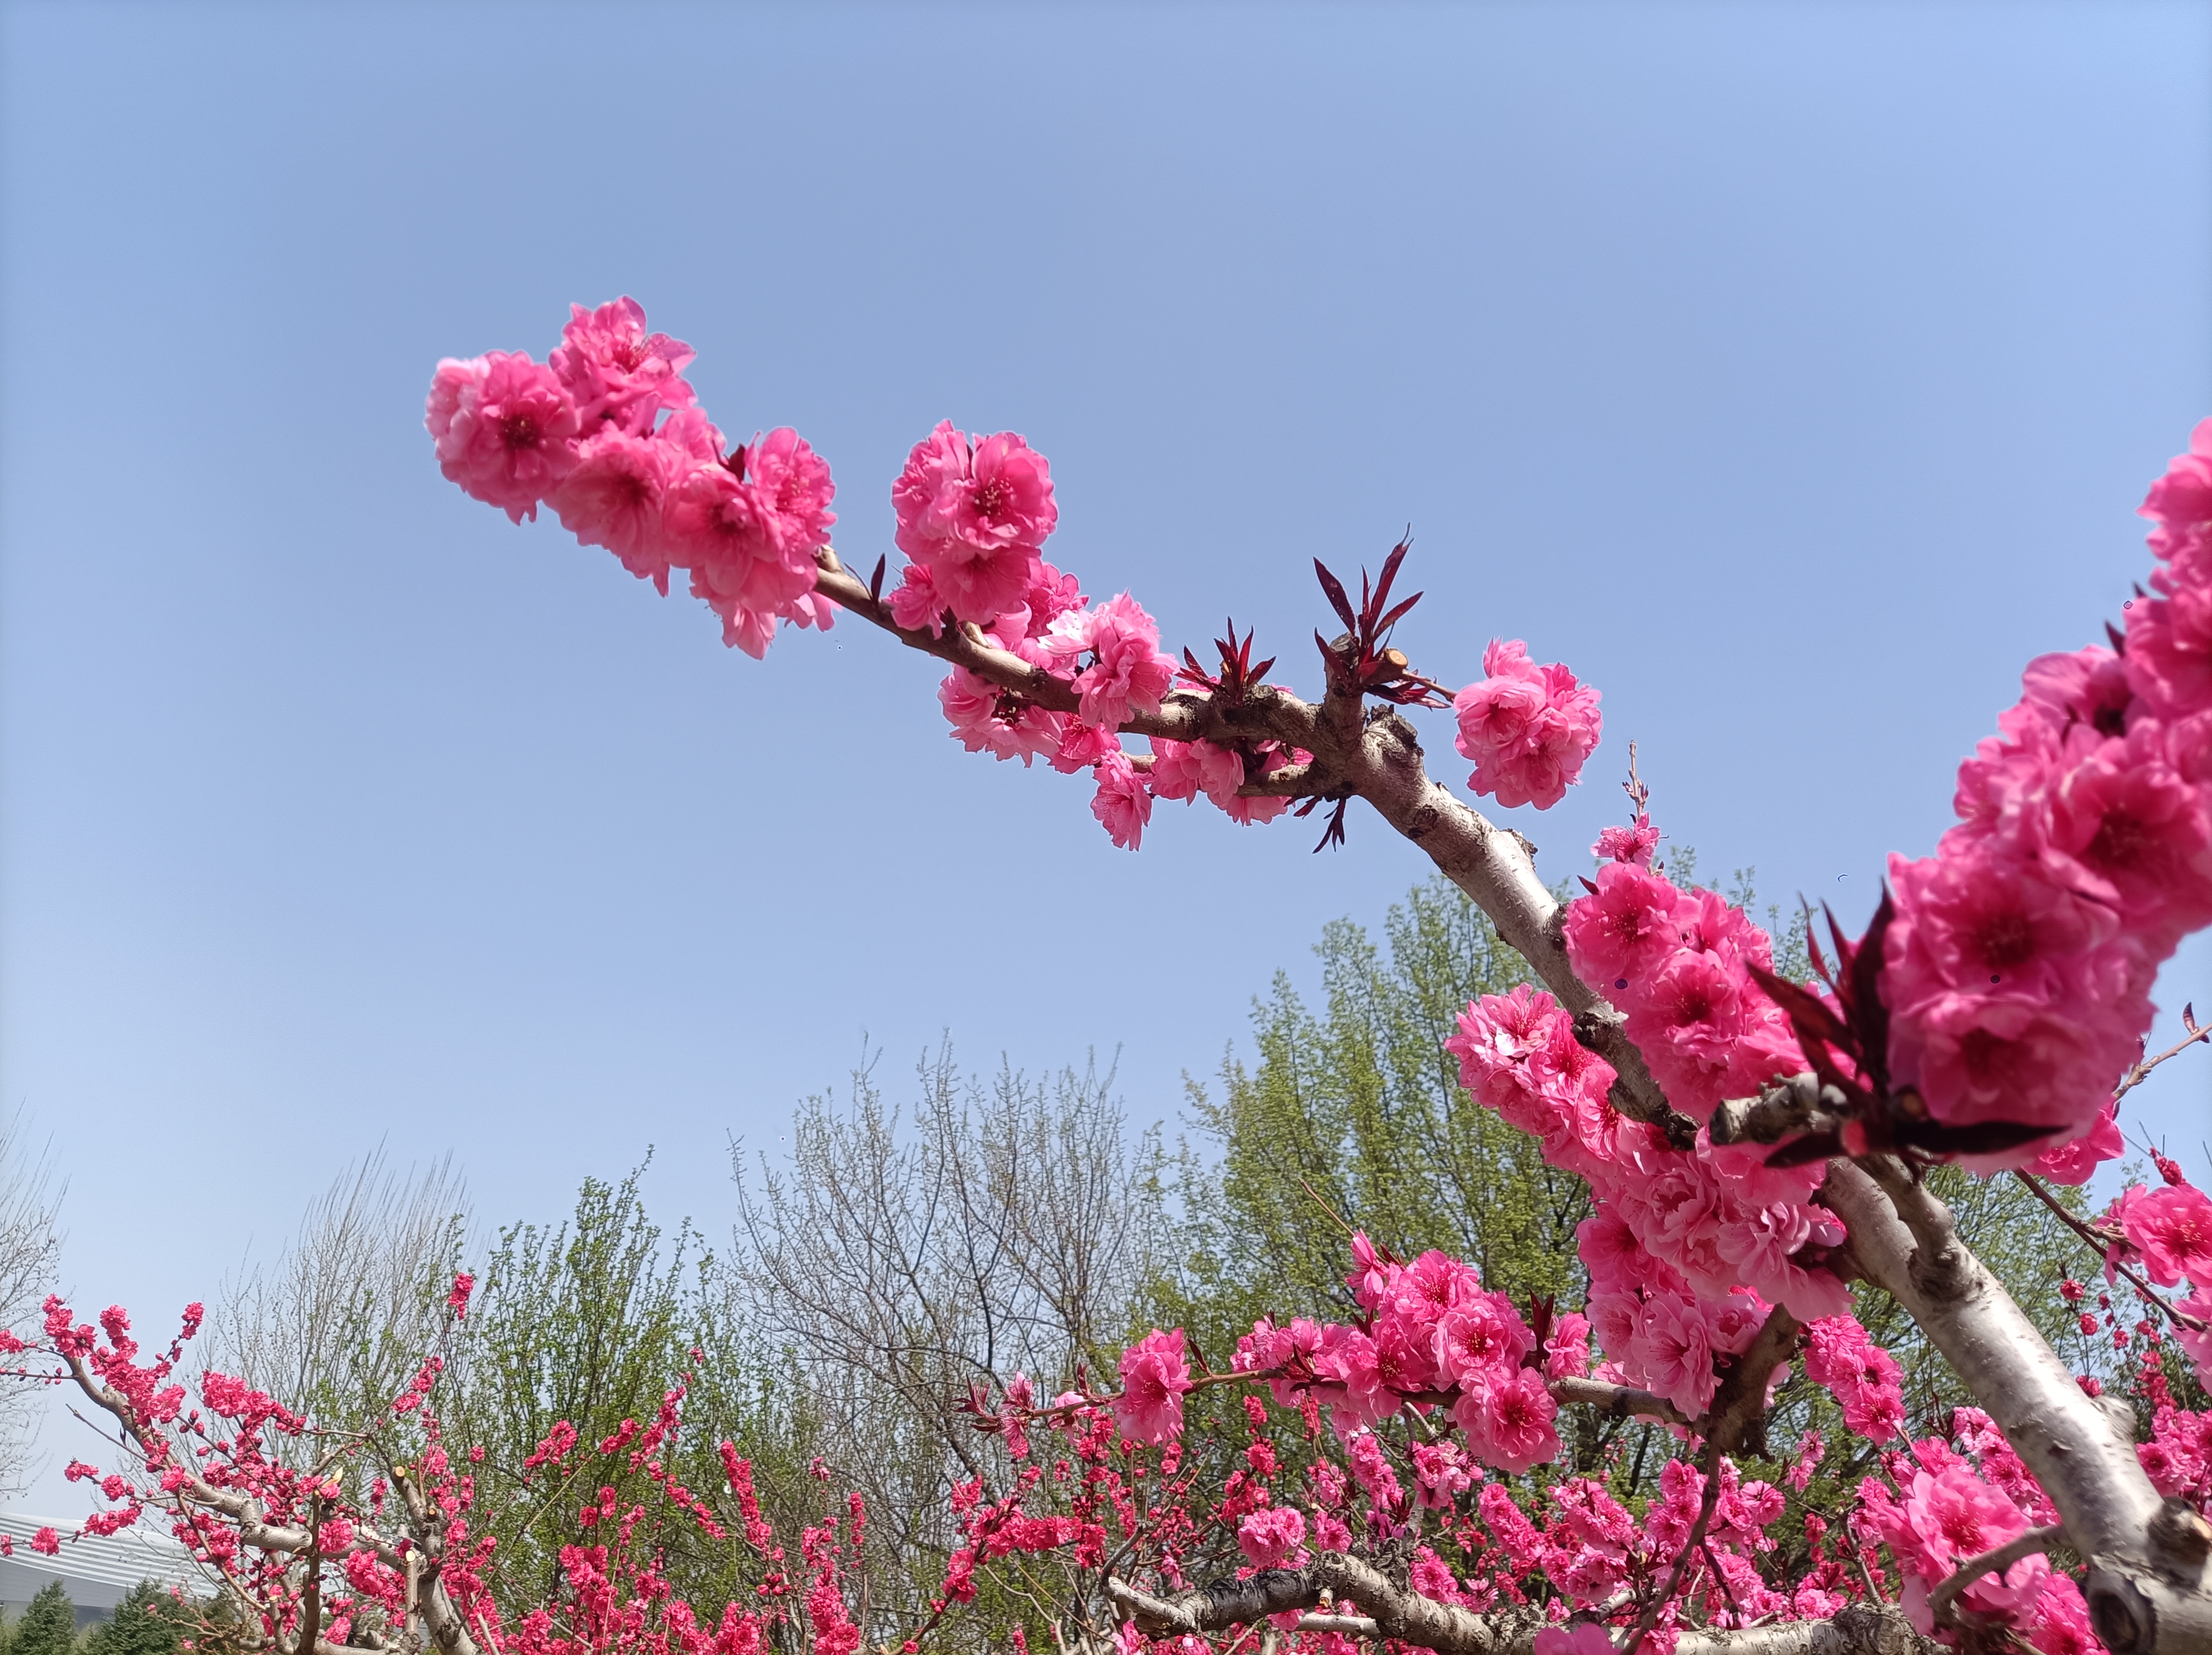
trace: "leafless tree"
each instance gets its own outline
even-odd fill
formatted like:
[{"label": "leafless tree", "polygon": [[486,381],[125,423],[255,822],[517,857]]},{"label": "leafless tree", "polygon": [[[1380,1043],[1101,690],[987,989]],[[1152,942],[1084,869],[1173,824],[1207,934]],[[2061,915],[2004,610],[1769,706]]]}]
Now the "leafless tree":
[{"label": "leafless tree", "polygon": [[382,1147],[344,1169],[307,1210],[294,1236],[274,1262],[249,1265],[225,1284],[202,1340],[202,1360],[208,1367],[237,1376],[293,1406],[337,1422],[361,1419],[388,1405],[438,1337],[446,1318],[445,1299],[467,1233],[468,1197],[464,1180],[447,1159],[404,1171],[389,1165]]},{"label": "leafless tree", "polygon": [[[34,1154],[28,1142],[28,1124],[20,1111],[0,1119],[0,1324],[21,1332],[33,1317],[42,1298],[55,1287],[60,1243],[56,1215],[63,1190],[56,1185],[51,1159],[43,1145]],[[21,1493],[36,1466],[36,1427],[43,1411],[42,1398],[25,1386],[0,1389],[0,1493]]]},{"label": "leafless tree", "polygon": [[730,1275],[733,1302],[756,1341],[781,1358],[821,1421],[840,1476],[866,1492],[905,1553],[932,1550],[942,1537],[917,1527],[941,1522],[947,1480],[983,1470],[995,1447],[965,1425],[960,1406],[974,1384],[997,1389],[1019,1371],[1048,1394],[1106,1361],[1133,1329],[1140,1294],[1168,1263],[1168,1158],[1157,1128],[1135,1133],[1112,1093],[1112,1074],[1090,1067],[1034,1080],[1006,1066],[989,1080],[963,1078],[947,1045],[917,1064],[917,1098],[908,1112],[887,1105],[868,1066],[855,1071],[848,1097],[815,1096],[796,1112],[787,1164],[747,1166],[734,1145],[740,1209]]}]

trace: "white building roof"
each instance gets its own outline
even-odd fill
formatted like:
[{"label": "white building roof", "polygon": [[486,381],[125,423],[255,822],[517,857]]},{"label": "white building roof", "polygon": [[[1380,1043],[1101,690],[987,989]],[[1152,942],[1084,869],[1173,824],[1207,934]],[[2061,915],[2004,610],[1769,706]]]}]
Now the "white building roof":
[{"label": "white building roof", "polygon": [[[79,1534],[80,1521],[0,1511],[0,1533],[12,1541],[12,1555],[0,1558],[0,1605],[24,1605],[46,1583],[59,1579],[79,1609],[112,1609],[130,1587],[149,1578],[162,1585],[179,1585],[190,1591],[204,1592],[207,1583],[183,1545],[159,1529],[160,1518],[151,1514],[116,1535],[105,1536]],[[43,1556],[31,1549],[31,1542],[41,1529],[52,1527],[61,1539],[58,1554]]]}]

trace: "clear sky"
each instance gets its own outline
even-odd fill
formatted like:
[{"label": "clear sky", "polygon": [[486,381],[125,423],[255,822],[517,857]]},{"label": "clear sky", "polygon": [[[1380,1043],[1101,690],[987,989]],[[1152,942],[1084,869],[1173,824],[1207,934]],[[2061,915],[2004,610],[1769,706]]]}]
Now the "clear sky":
[{"label": "clear sky", "polygon": [[[1948,819],[1953,766],[2012,698],[2026,658],[2094,640],[2148,565],[2133,507],[2212,400],[2212,20],[2203,4],[1430,7],[5,6],[0,37],[0,1099],[28,1111],[68,1173],[71,1285],[157,1318],[279,1237],[342,1163],[385,1141],[398,1160],[454,1154],[490,1218],[556,1215],[585,1172],[618,1173],[653,1145],[655,1207],[724,1229],[729,1139],[771,1150],[793,1099],[839,1080],[869,1036],[892,1078],[944,1030],[973,1062],[1045,1067],[1116,1051],[1132,1110],[1164,1117],[1244,1031],[1249,1001],[1338,915],[1376,922],[1425,865],[1356,806],[1345,852],[1312,856],[1312,824],[1254,830],[1165,806],[1137,856],[1109,846],[1079,782],[967,756],[945,734],[932,664],[855,627],[785,636],[761,665],[725,649],[703,608],[654,593],[547,522],[518,530],[440,480],[420,417],[438,357],[553,344],[568,303],[632,294],[701,353],[692,377],[728,431],[793,423],[833,461],[848,562],[890,549],[889,480],[934,421],[1022,431],[1052,459],[1062,518],[1050,552],[1098,595],[1131,589],[1176,641],[1203,644],[1231,611],[1310,689],[1316,555],[1348,571],[1413,526],[1424,604],[1400,634],[1420,669],[1462,684],[1492,636],[1521,636],[1602,689],[1607,740],[1566,804],[1520,818],[1552,877],[1583,871],[1634,737],[1661,824],[1716,872],[1753,864],[1766,897],[1832,898],[1856,922],[1892,849],[1924,854]],[[2204,1169],[2212,1063],[2196,1053],[2144,1088],[2136,1120]],[[2160,1002],[2212,1007],[2212,949],[2168,971]],[[1464,779],[1436,715],[1424,733],[1437,771]]]}]

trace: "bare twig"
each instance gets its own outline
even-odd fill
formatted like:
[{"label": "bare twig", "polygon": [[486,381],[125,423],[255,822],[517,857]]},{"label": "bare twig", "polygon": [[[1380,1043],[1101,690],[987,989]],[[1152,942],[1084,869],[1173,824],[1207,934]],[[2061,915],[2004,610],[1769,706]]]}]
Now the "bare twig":
[{"label": "bare twig", "polygon": [[2096,1251],[2106,1265],[2136,1287],[2141,1299],[2158,1308],[2176,1324],[2198,1333],[2208,1330],[2204,1320],[2182,1310],[2154,1293],[2150,1284],[2131,1268],[2112,1256],[2112,1248],[2124,1238],[2087,1224],[2066,1209],[2039,1180],[2023,1169],[2014,1169],[2015,1177],[2045,1206]]},{"label": "bare twig", "polygon": [[2013,1564],[2031,1555],[2044,1553],[2064,1542],[2063,1529],[2057,1524],[2030,1529],[2001,1546],[1968,1561],[1929,1592],[1929,1605],[1939,1625],[1946,1620],[1949,1608],[1960,1593],[1982,1577],[1994,1573],[2001,1579]]},{"label": "bare twig", "polygon": [[2185,1004],[2182,1014],[2184,1027],[2189,1032],[2183,1040],[2154,1057],[2141,1058],[2131,1067],[2114,1090],[2112,1096],[2116,1101],[2146,1080],[2152,1072],[2192,1045],[2212,1039],[2212,1027],[2200,1028],[2193,1017],[2193,1002]]}]

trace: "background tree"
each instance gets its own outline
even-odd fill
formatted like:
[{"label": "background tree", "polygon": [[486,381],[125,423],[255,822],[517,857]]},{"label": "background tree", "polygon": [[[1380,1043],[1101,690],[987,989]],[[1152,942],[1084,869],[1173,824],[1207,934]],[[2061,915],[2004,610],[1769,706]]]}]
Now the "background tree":
[{"label": "background tree", "polygon": [[33,1596],[22,1615],[11,1630],[9,1644],[9,1655],[72,1655],[77,1640],[75,1610],[64,1583],[55,1579],[42,1586]]},{"label": "background tree", "polygon": [[187,1631],[198,1623],[198,1604],[179,1603],[169,1590],[148,1580],[130,1588],[106,1620],[92,1628],[82,1641],[82,1655],[174,1655]]}]

